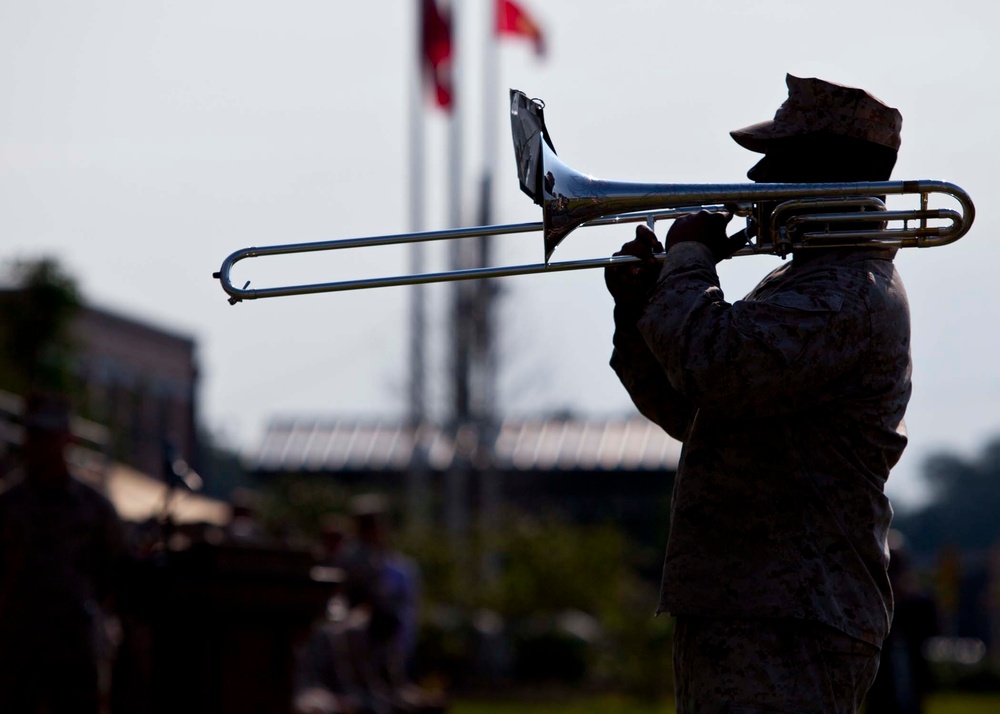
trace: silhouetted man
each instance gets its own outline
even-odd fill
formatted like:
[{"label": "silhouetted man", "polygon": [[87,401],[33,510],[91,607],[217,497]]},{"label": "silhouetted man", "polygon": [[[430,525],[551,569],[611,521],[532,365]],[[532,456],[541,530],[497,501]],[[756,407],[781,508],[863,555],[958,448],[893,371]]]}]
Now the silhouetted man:
[{"label": "silhouetted man", "polygon": [[101,607],[112,594],[115,571],[124,550],[123,528],[111,503],[95,490],[72,477],[63,452],[71,439],[69,402],[60,395],[36,395],[29,398],[26,408],[22,468],[5,479],[8,486],[0,496],[0,711],[6,713],[97,714],[99,706],[97,642]]},{"label": "silhouetted man", "polygon": [[[886,542],[892,511],[882,487],[906,444],[903,416],[910,394],[909,312],[904,289],[892,262],[894,250],[873,247],[803,250],[768,276],[742,301],[726,302],[715,265],[739,248],[725,234],[729,215],[704,213],[676,221],[667,234],[663,268],[651,260],[652,252],[662,250],[652,232],[643,226],[621,252],[650,259],[642,265],[609,268],[605,278],[616,303],[613,367],[640,411],[684,444],[675,484],[659,610],[675,615],[674,667],[678,712],[855,712],[874,677],[892,613]],[[860,89],[787,76],[789,96],[772,119],[731,133],[740,146],[765,155],[747,174],[757,182],[834,182],[888,180],[900,142],[901,114]]]}]

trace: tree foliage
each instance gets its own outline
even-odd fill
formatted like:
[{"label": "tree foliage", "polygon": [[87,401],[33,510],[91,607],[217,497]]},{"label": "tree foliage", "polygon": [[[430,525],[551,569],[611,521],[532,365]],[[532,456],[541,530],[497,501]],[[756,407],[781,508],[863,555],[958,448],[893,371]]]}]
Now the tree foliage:
[{"label": "tree foliage", "polygon": [[76,350],[70,330],[72,321],[82,305],[76,284],[54,259],[47,258],[36,261],[14,263],[10,271],[12,290],[5,295],[4,319],[0,325],[3,350],[0,359],[0,382],[4,388],[22,394],[35,389],[65,391],[72,391]]},{"label": "tree foliage", "polygon": [[928,505],[916,512],[898,517],[895,526],[906,535],[912,549],[919,554],[929,554],[946,544],[964,551],[982,551],[1000,542],[1000,463],[1000,436],[992,440],[975,456],[967,459],[954,454],[942,453],[929,458],[924,465],[923,476],[931,489],[932,497]]},{"label": "tree foliage", "polygon": [[[671,688],[668,666],[672,629],[669,617],[653,618],[656,602],[655,585],[643,580],[635,564],[635,546],[615,524],[581,525],[550,516],[511,511],[493,521],[493,528],[481,524],[460,536],[440,526],[396,529],[391,542],[417,564],[420,573],[423,619],[418,653],[420,675],[444,676],[444,681],[463,682],[487,653],[509,650],[513,677],[557,682],[587,681],[636,695],[661,697]],[[348,488],[302,476],[279,479],[259,495],[258,514],[270,535],[294,540],[316,538],[320,523],[332,514],[346,514],[351,494]],[[481,629],[487,620],[501,626],[503,646]]]}]

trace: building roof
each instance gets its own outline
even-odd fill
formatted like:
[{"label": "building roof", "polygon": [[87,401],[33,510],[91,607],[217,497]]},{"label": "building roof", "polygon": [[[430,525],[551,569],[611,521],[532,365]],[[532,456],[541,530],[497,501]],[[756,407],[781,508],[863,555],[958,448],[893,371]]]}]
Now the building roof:
[{"label": "building roof", "polygon": [[[382,420],[363,421],[327,418],[301,417],[271,420],[259,445],[243,453],[244,463],[250,470],[270,472],[405,471],[418,463],[418,456],[425,452],[427,466],[436,471],[447,470],[468,442],[465,430],[449,431],[426,423],[416,431],[400,421]],[[502,470],[574,470],[597,471],[637,470],[676,470],[682,445],[642,416],[616,419],[530,418],[508,418],[501,423],[491,448],[477,457]]]}]

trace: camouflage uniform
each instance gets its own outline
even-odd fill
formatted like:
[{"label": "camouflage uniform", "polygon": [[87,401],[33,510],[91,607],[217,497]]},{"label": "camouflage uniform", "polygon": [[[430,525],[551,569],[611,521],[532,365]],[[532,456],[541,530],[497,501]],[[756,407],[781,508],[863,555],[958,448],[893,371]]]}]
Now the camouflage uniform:
[{"label": "camouflage uniform", "polygon": [[49,700],[54,711],[96,712],[97,627],[100,623],[98,604],[110,591],[113,566],[123,550],[123,530],[113,507],[104,496],[80,481],[72,481],[59,494],[41,494],[22,481],[0,495],[0,697],[13,712],[18,710],[14,702],[28,701],[42,695]]},{"label": "camouflage uniform", "polygon": [[[675,664],[679,712],[729,711],[727,702],[742,702],[735,711],[855,711],[877,668],[878,650],[889,629],[892,607],[886,543],[892,512],[882,487],[907,442],[902,418],[910,395],[909,309],[890,249],[840,249],[801,253],[766,277],[742,302],[725,302],[711,249],[699,242],[686,242],[671,246],[649,302],[640,316],[616,307],[616,330],[611,364],[641,412],[684,443],[672,499],[671,520],[659,609],[678,616]],[[847,684],[809,675],[843,654],[858,659]],[[841,689],[841,704],[828,704],[830,686]],[[699,649],[689,649],[693,631],[699,633]]]},{"label": "camouflage uniform", "polygon": [[880,662],[873,646],[815,624],[789,620],[760,620],[680,617],[674,630],[675,652],[681,666],[675,689],[678,713],[714,714],[718,712],[736,712],[740,714],[786,712],[792,713],[855,714]]},{"label": "camouflage uniform", "polygon": [[[41,484],[26,469],[8,474],[0,500],[0,710],[13,713],[42,711],[84,713],[99,711],[98,668],[101,616],[100,606],[112,593],[118,568],[125,551],[123,526],[112,504],[103,494],[66,474],[58,483]],[[53,415],[29,414],[30,427],[47,432],[67,432],[68,412]],[[55,404],[53,411],[66,408]]]}]

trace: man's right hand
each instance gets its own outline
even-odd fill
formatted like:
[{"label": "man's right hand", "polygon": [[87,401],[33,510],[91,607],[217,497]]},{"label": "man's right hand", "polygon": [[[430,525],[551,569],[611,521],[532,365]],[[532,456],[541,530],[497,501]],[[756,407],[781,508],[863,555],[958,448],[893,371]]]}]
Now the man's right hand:
[{"label": "man's right hand", "polygon": [[617,305],[631,309],[640,309],[644,307],[660,273],[661,263],[653,258],[654,253],[662,253],[664,248],[651,229],[644,225],[637,226],[635,239],[623,245],[620,251],[614,253],[613,256],[628,255],[640,258],[642,262],[635,262],[622,265],[609,266],[605,268],[605,283]]}]

